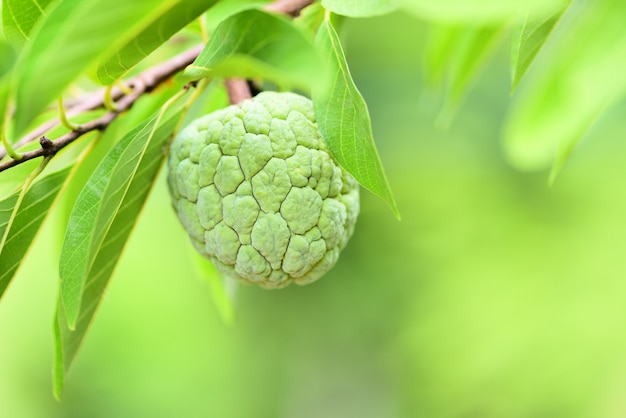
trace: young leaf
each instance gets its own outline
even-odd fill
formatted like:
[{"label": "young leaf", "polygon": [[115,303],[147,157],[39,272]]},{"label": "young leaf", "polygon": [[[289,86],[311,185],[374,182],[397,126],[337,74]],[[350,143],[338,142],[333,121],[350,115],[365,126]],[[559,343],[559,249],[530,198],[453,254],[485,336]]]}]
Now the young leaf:
[{"label": "young leaf", "polygon": [[4,0],[2,3],[2,15],[3,27],[7,40],[13,43],[21,43],[30,39],[31,30],[40,17],[46,14],[46,9],[53,0]]},{"label": "young leaf", "polygon": [[515,90],[539,51],[546,41],[555,26],[567,8],[567,6],[539,15],[528,15],[524,21],[516,27],[512,35],[511,50],[512,87],[511,92]]},{"label": "young leaf", "polygon": [[206,46],[195,61],[185,72],[185,76],[191,79],[198,79],[204,77],[228,76],[251,77],[264,77],[280,83],[308,89],[321,81],[322,65],[311,41],[290,21],[276,15],[256,10],[246,10],[225,20],[215,29]]},{"label": "young leaf", "polygon": [[464,0],[399,0],[404,8],[420,17],[431,20],[461,23],[484,24],[508,21],[511,17],[526,15],[528,13],[541,13],[547,10],[553,10],[565,4],[567,0],[474,0],[470,1]]},{"label": "young leaf", "polygon": [[322,0],[322,6],[326,9],[334,13],[351,17],[367,17],[386,14],[396,10],[400,4],[400,0],[372,0],[368,1],[356,0]]},{"label": "young leaf", "polygon": [[338,36],[328,19],[321,26],[316,39],[316,46],[326,59],[329,71],[328,84],[313,91],[313,100],[318,126],[333,156],[361,185],[382,198],[392,210],[395,216],[399,219],[399,213],[383,169],[373,138],[370,118],[366,103],[355,85],[348,68]]},{"label": "young leaf", "polygon": [[97,72],[98,77],[103,84],[111,84],[127,71],[166,41],[173,35],[199,16],[206,10],[218,1],[216,0],[180,0],[177,4],[157,19],[149,26],[117,51],[114,55],[109,57],[99,65]]},{"label": "young leaf", "polygon": [[16,68],[17,82],[15,125],[15,135],[19,136],[37,115],[48,105],[59,96],[66,87],[81,73],[92,66],[103,56],[109,56],[134,38],[156,19],[176,4],[177,0],[165,0],[158,2],[150,0],[64,0],[51,9],[25,50]]},{"label": "young leaf", "polygon": [[0,299],[10,283],[28,249],[33,241],[49,210],[66,180],[72,167],[70,166],[44,177],[34,183],[26,192],[21,202],[18,206],[21,190],[0,202]]},{"label": "young leaf", "polygon": [[599,0],[585,4],[585,7],[555,41],[550,54],[540,64],[521,92],[507,120],[504,133],[505,148],[512,163],[523,169],[539,169],[547,166],[556,159],[557,166],[561,167],[565,159],[584,133],[603,110],[626,93],[626,79],[623,75],[623,70],[626,66],[626,33],[623,28],[626,17],[626,4],[618,0]]},{"label": "young leaf", "polygon": [[55,376],[55,394],[60,395],[67,370],[70,366],[85,335],[110,278],[139,215],[164,159],[163,148],[172,134],[182,114],[182,102],[171,107],[161,118],[161,112],[154,115],[120,140],[104,159],[90,178],[77,200],[71,215],[60,260],[60,292],[55,323],[56,353]]}]

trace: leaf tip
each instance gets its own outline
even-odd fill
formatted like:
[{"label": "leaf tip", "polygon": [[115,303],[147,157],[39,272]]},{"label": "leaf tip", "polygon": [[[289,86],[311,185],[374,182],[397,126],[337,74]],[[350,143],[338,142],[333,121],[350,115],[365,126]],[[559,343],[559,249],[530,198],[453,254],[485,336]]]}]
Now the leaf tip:
[{"label": "leaf tip", "polygon": [[514,74],[512,79],[510,93],[509,91],[510,96],[513,96],[521,80]]}]

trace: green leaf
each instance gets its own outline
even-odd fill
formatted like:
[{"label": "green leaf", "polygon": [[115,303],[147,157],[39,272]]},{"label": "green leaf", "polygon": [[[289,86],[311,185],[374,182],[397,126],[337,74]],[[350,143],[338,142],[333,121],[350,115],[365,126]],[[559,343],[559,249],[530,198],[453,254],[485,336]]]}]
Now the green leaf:
[{"label": "green leaf", "polygon": [[4,0],[2,3],[2,15],[3,27],[7,40],[13,43],[22,43],[30,38],[31,32],[34,26],[41,16],[46,14],[46,9],[53,0]]},{"label": "green leaf", "polygon": [[219,25],[210,38],[206,46],[192,65],[185,70],[185,76],[192,80],[207,77],[232,76],[245,77],[262,77],[270,79],[283,85],[288,84],[303,88],[310,88],[321,81],[322,65],[311,40],[290,21],[282,17],[257,10],[247,10],[228,18]]},{"label": "green leaf", "polygon": [[512,163],[521,169],[541,169],[555,162],[558,168],[562,167],[565,160],[585,132],[599,115],[611,104],[626,94],[626,78],[623,73],[626,63],[626,32],[623,25],[626,20],[626,4],[618,0],[598,0],[587,4],[554,40],[549,54],[538,65],[510,112],[504,131],[504,141],[507,153]]},{"label": "green leaf", "polygon": [[544,14],[530,15],[520,24],[516,26],[512,34],[511,49],[512,85],[511,91],[514,91],[525,74],[541,48],[544,44],[555,26],[567,8],[567,5],[556,10],[550,11]]},{"label": "green leaf", "polygon": [[400,0],[402,5],[407,11],[411,12],[424,19],[431,20],[461,23],[483,24],[508,21],[511,17],[523,16],[529,13],[540,13],[557,8],[565,4],[567,0],[442,0]]},{"label": "green leaf", "polygon": [[397,9],[402,1],[398,0],[371,0],[367,1],[357,0],[322,0],[322,6],[326,9],[334,13],[351,17],[367,17],[381,15],[389,13]]},{"label": "green leaf", "polygon": [[218,1],[216,0],[180,0],[176,5],[162,15],[144,30],[120,49],[112,56],[100,63],[97,73],[99,80],[106,84],[110,84],[165,42],[173,35],[199,16]]},{"label": "green leaf", "polygon": [[156,19],[176,4],[177,0],[165,0],[157,2],[149,0],[64,0],[51,10],[23,54],[16,70],[17,82],[15,125],[15,133],[18,137],[36,116],[48,105],[55,100],[72,81],[85,70],[96,64],[100,57],[109,56],[137,36]]},{"label": "green leaf", "polygon": [[352,80],[337,33],[327,19],[321,26],[316,39],[316,45],[327,61],[329,72],[327,85],[313,91],[313,101],[318,125],[333,157],[363,186],[383,199],[392,210],[395,216],[399,219],[399,213],[383,169],[373,138],[370,118],[366,103]]},{"label": "green leaf", "polygon": [[0,299],[10,283],[27,251],[34,239],[47,214],[68,176],[72,167],[65,168],[40,179],[28,188],[20,204],[19,200],[20,190],[0,202]]},{"label": "green leaf", "polygon": [[490,59],[500,43],[507,27],[506,25],[473,26],[465,25],[435,25],[433,29],[426,48],[425,66],[427,79],[434,84],[445,83],[446,95],[444,105],[439,116],[440,123],[446,126],[454,115],[471,84]]},{"label": "green leaf", "polygon": [[55,328],[56,347],[55,382],[55,392],[58,398],[61,392],[67,372],[85,335],[110,278],[139,215],[164,159],[163,149],[173,132],[181,116],[183,103],[178,103],[161,117],[159,112],[127,134],[107,155],[92,175],[77,199],[70,217],[60,260],[60,291]]}]

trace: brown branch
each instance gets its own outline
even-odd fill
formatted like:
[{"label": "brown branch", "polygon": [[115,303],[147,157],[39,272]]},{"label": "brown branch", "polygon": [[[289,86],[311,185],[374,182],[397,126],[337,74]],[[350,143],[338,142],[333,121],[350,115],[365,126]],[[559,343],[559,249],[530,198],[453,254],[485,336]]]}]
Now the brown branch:
[{"label": "brown branch", "polygon": [[[18,149],[37,140],[40,142],[40,148],[22,153],[22,158],[18,160],[10,159],[4,162],[0,162],[0,173],[1,172],[30,160],[44,156],[53,156],[63,148],[89,132],[96,131],[103,131],[116,119],[118,115],[130,109],[135,102],[145,94],[150,92],[190,64],[196,59],[202,49],[203,45],[199,45],[184,52],[165,62],[147,70],[127,82],[128,86],[132,88],[132,93],[126,95],[116,86],[112,91],[112,97],[116,102],[116,110],[108,112],[96,119],[83,124],[76,129],[54,140],[50,140],[44,134],[61,123],[57,118],[43,124],[33,130],[17,141],[14,148]],[[104,88],[80,99],[65,108],[68,117],[73,117],[88,111],[104,107]],[[292,15],[296,15],[304,8],[315,0],[277,0],[263,8],[268,11]],[[247,98],[251,97],[249,89],[244,80],[230,79],[226,83],[232,103],[236,103]],[[0,148],[0,161],[8,154],[4,148]],[[237,88],[236,92],[231,93],[231,88]]]},{"label": "brown branch", "polygon": [[[59,121],[54,120],[39,127],[18,141],[19,146],[23,146],[40,138],[41,148],[22,153],[22,158],[18,160],[10,159],[0,164],[0,172],[33,159],[44,156],[52,156],[69,144],[89,132],[105,130],[117,117],[121,113],[131,108],[134,103],[145,94],[151,92],[165,81],[192,63],[202,49],[202,44],[186,51],[163,63],[147,70],[129,81],[128,84],[133,90],[131,94],[123,96],[121,92],[114,92],[114,97],[121,97],[116,103],[117,110],[108,112],[99,118],[83,124],[76,129],[55,140],[51,140],[43,136],[50,128],[58,125]],[[103,106],[103,94],[96,100],[92,94],[72,107],[70,114],[76,114]]]},{"label": "brown branch", "polygon": [[232,78],[224,80],[224,82],[229,98],[231,104],[237,104],[243,101],[252,97],[250,89],[245,79],[237,78]]}]

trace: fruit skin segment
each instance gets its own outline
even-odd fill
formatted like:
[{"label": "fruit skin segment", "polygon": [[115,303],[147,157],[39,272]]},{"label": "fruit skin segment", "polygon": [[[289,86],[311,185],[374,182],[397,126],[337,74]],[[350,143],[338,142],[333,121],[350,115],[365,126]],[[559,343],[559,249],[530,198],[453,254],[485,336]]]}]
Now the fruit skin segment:
[{"label": "fruit skin segment", "polygon": [[333,160],[317,127],[312,103],[308,98],[292,93],[263,92],[253,98],[206,115],[194,121],[172,141],[168,159],[168,184],[174,209],[198,252],[212,261],[221,272],[227,276],[267,288],[281,288],[293,283],[304,285],[319,279],[334,265],[353,233],[359,211],[359,186],[355,179]]}]

